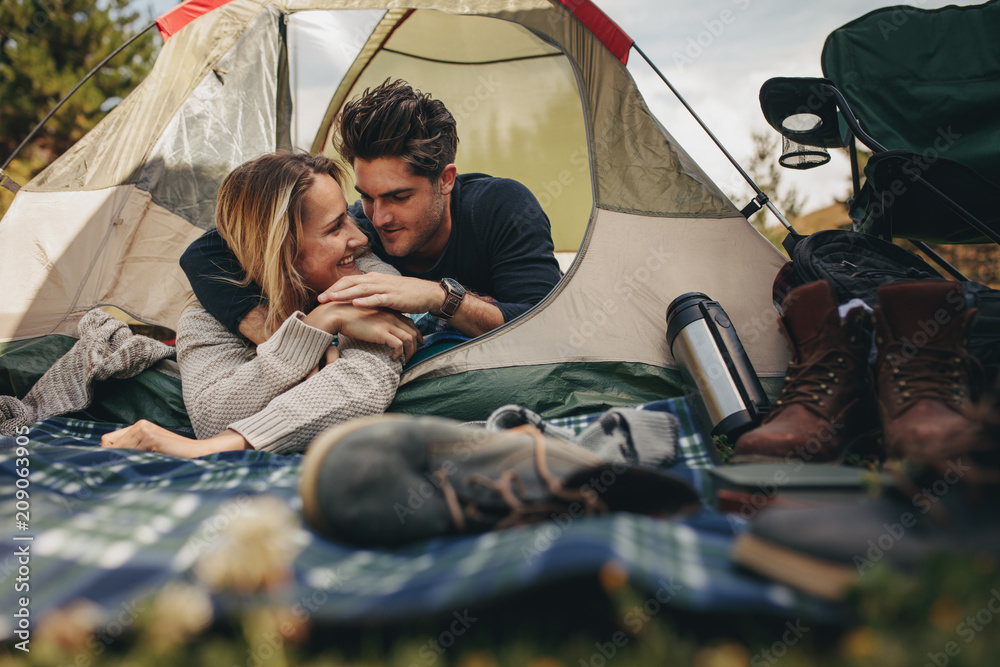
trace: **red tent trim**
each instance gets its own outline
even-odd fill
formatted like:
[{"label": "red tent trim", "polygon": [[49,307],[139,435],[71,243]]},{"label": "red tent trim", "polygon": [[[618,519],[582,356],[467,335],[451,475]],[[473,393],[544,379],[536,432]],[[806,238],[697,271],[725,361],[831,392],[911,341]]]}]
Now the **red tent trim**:
[{"label": "red tent trim", "polygon": [[156,21],[160,34],[165,41],[195,19],[231,1],[232,0],[188,0],[160,16]]},{"label": "red tent trim", "polygon": [[[560,0],[581,22],[597,36],[600,40],[622,63],[627,65],[628,56],[634,41],[612,20],[590,0]],[[157,19],[157,25],[164,40],[168,39],[196,18],[231,1],[232,0],[187,0],[164,14]]]},{"label": "red tent trim", "polygon": [[627,65],[628,56],[634,41],[612,20],[590,0],[559,0],[598,38],[623,64]]}]

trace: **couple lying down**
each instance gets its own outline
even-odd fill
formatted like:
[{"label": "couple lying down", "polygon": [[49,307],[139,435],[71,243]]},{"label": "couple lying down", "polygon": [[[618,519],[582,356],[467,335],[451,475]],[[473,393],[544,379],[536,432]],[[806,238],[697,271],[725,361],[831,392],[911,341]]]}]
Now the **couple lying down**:
[{"label": "couple lying down", "polygon": [[233,170],[219,189],[215,229],[195,241],[180,260],[198,298],[185,309],[178,324],[176,349],[185,404],[198,440],[188,439],[144,421],[104,436],[103,446],[153,450],[185,457],[249,448],[278,452],[302,451],[322,431],[333,424],[384,411],[395,396],[403,361],[412,356],[423,337],[412,321],[399,313],[431,313],[470,338],[494,329],[540,302],[559,280],[549,222],[534,196],[519,182],[477,174],[458,174],[454,163],[458,142],[455,119],[442,103],[400,81],[387,81],[346,104],[338,119],[337,150],[353,168],[361,203],[347,207],[340,168],[329,158],[293,153],[266,154]]},{"label": "couple lying down", "polygon": [[367,237],[350,217],[340,183],[343,175],[336,163],[325,157],[283,153],[262,156],[235,169],[220,186],[216,220],[219,233],[239,260],[248,279],[259,285],[268,298],[265,330],[271,335],[255,349],[206,311],[196,299],[187,306],[178,323],[176,349],[185,404],[198,440],[192,440],[145,421],[103,436],[102,446],[155,451],[180,456],[200,456],[222,451],[254,448],[280,453],[302,451],[314,437],[334,423],[385,411],[395,394],[404,355],[410,357],[423,337],[410,319],[392,310],[356,307],[350,301],[315,304],[318,295],[345,277],[370,272],[398,275],[398,271],[369,252]]}]

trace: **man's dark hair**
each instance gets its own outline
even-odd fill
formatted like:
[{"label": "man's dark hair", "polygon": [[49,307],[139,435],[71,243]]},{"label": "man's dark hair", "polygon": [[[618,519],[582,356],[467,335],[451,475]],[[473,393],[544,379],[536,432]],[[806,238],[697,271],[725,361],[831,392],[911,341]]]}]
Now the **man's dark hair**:
[{"label": "man's dark hair", "polygon": [[346,162],[353,165],[356,158],[369,161],[382,157],[398,157],[408,164],[413,174],[435,179],[442,173],[446,165],[454,162],[458,143],[455,119],[441,101],[415,90],[403,80],[387,80],[374,89],[366,89],[360,97],[348,102],[338,116],[338,135],[336,148]]}]

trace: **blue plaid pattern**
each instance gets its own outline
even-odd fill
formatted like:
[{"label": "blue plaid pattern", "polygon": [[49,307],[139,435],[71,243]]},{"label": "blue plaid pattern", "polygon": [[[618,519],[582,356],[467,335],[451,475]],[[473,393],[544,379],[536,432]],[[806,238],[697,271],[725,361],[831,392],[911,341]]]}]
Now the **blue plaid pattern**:
[{"label": "blue plaid pattern", "polygon": [[[144,452],[99,448],[100,436],[121,425],[55,418],[34,425],[29,435],[31,529],[17,531],[13,515],[17,466],[13,438],[0,438],[0,540],[6,545],[21,545],[12,538],[31,535],[31,608],[34,618],[82,596],[98,603],[110,613],[177,578],[191,578],[194,565],[234,514],[252,497],[264,494],[280,497],[297,512],[301,505],[297,492],[300,457],[254,452],[229,452],[191,460]],[[836,608],[740,570],[730,562],[728,554],[734,535],[746,529],[744,522],[706,507],[698,516],[671,521],[630,514],[577,518],[465,537],[435,539],[394,550],[357,549],[325,539],[302,526],[295,531],[295,539],[305,546],[294,562],[295,585],[286,594],[290,602],[308,600],[312,619],[321,622],[389,620],[473,607],[487,600],[576,575],[592,575],[610,561],[623,567],[633,585],[652,594],[669,582],[672,588],[669,604],[676,609],[709,612],[748,612],[830,619]],[[682,424],[680,458],[671,470],[686,477],[707,494],[703,473],[712,465],[682,398],[643,406],[673,412]],[[18,595],[13,586],[17,568],[10,550],[0,557],[0,609],[16,609]],[[0,616],[0,637],[11,636],[10,616]],[[589,422],[585,417],[559,423],[579,431]]]}]

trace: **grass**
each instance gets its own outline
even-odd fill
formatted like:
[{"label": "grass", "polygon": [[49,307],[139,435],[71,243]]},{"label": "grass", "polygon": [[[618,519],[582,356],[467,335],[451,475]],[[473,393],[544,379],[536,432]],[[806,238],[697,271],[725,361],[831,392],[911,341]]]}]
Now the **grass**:
[{"label": "grass", "polygon": [[773,619],[751,616],[711,617],[648,606],[649,599],[619,578],[584,586],[536,591],[532,596],[509,600],[484,612],[466,614],[464,627],[455,614],[396,626],[341,628],[313,627],[285,608],[258,597],[246,597],[241,611],[197,628],[189,623],[199,605],[191,601],[160,603],[164,593],[138,606],[144,610],[133,623],[111,638],[112,627],[86,630],[82,610],[68,610],[58,623],[39,626],[28,654],[8,646],[0,651],[0,664],[15,666],[101,666],[282,667],[294,666],[475,667],[541,667],[691,665],[702,667],[761,667],[765,665],[824,667],[981,666],[995,663],[1000,647],[1000,582],[995,561],[985,557],[938,556],[927,561],[917,576],[906,577],[882,565],[868,571],[845,603],[852,621],[845,626],[821,625],[810,619]]}]

